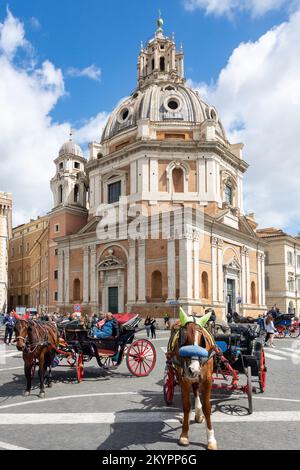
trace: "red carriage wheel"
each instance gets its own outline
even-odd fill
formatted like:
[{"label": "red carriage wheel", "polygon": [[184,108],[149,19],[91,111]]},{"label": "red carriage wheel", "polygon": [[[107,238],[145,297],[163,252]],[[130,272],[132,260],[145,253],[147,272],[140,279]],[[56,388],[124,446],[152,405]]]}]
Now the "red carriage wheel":
[{"label": "red carriage wheel", "polygon": [[77,363],[77,378],[79,383],[83,380],[84,374],[84,366],[83,355],[81,352],[78,356]]},{"label": "red carriage wheel", "polygon": [[175,375],[174,370],[172,366],[170,366],[166,368],[166,370],[164,380],[164,389],[163,387],[164,392],[164,396],[165,404],[170,407],[173,403],[175,384],[176,386]]},{"label": "red carriage wheel", "polygon": [[285,338],[286,335],[285,334],[286,329],[285,326],[282,326],[280,325],[276,327],[278,333],[277,337],[283,339],[281,338]]},{"label": "red carriage wheel", "polygon": [[154,347],[150,341],[143,339],[134,342],[128,349],[126,357],[126,361],[128,369],[131,373],[137,377],[145,377],[149,375],[153,369],[155,365],[156,361],[156,351]]},{"label": "red carriage wheel", "polygon": [[77,361],[76,354],[76,353],[71,352],[73,353],[70,353],[67,357],[67,362],[70,367],[74,367],[75,366]]},{"label": "red carriage wheel", "polygon": [[300,335],[300,330],[299,323],[297,322],[295,322],[289,327],[288,332],[290,337],[294,338],[298,338]]},{"label": "red carriage wheel", "polygon": [[263,393],[265,392],[266,388],[266,384],[267,370],[265,360],[265,355],[263,350],[261,351],[260,362],[259,381],[260,388],[260,392]]}]

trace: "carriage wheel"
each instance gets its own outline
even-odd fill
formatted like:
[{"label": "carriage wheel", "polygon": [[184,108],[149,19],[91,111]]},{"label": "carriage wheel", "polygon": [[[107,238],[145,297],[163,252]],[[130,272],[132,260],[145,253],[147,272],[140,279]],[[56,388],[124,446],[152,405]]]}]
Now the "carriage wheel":
[{"label": "carriage wheel", "polygon": [[126,359],[127,366],[130,372],[134,375],[138,377],[145,377],[149,375],[153,369],[155,365],[156,361],[156,351],[154,347],[150,341],[143,339],[134,342],[128,349]]},{"label": "carriage wheel", "polygon": [[246,391],[248,398],[248,406],[249,414],[252,414],[253,412],[253,389],[252,384],[251,367],[249,366],[246,371],[247,379]]},{"label": "carriage wheel", "polygon": [[285,326],[279,326],[276,328],[278,333],[277,338],[283,339],[284,337],[285,339],[286,334],[286,330]]},{"label": "carriage wheel", "polygon": [[175,376],[173,368],[169,366],[169,367],[166,368],[164,379],[164,388],[163,386],[165,404],[170,407],[173,403],[175,384],[176,386],[175,377]]},{"label": "carriage wheel", "polygon": [[266,384],[267,370],[265,360],[265,355],[263,350],[261,351],[260,360],[259,381],[260,388],[260,392],[263,393],[266,391]]},{"label": "carriage wheel", "polygon": [[75,367],[77,360],[76,353],[72,353],[74,352],[70,353],[67,357],[67,362],[70,367]]},{"label": "carriage wheel", "polygon": [[36,359],[34,358],[31,363],[31,378],[33,379],[35,374],[37,363]]},{"label": "carriage wheel", "polygon": [[295,323],[290,326],[288,330],[289,336],[293,338],[298,338],[300,335],[300,327],[299,323]]},{"label": "carriage wheel", "polygon": [[78,356],[77,363],[77,379],[79,383],[83,380],[84,374],[84,366],[83,355],[81,352]]}]

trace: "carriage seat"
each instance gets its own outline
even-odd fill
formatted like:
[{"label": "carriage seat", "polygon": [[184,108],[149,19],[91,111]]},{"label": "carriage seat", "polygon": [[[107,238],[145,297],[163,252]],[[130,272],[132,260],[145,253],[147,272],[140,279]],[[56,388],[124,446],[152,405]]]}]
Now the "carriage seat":
[{"label": "carriage seat", "polygon": [[214,338],[216,342],[221,341],[223,341],[229,344],[230,343],[234,340],[240,339],[240,334],[236,333],[232,333],[228,335],[224,334],[218,334],[214,336]]}]

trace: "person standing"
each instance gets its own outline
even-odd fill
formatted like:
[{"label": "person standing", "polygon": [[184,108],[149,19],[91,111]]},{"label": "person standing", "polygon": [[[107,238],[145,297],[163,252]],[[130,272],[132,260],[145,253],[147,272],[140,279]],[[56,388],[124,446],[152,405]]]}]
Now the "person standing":
[{"label": "person standing", "polygon": [[164,317],[165,328],[168,329],[170,328],[170,319],[168,313],[166,313]]},{"label": "person standing", "polygon": [[5,332],[4,343],[10,345],[12,340],[12,337],[16,320],[14,313],[15,312],[9,312],[11,313],[4,318]]},{"label": "person standing", "polygon": [[151,320],[150,316],[147,316],[144,323],[144,324],[147,334],[148,339],[150,337],[151,327]]},{"label": "person standing", "polygon": [[275,348],[275,345],[273,344],[275,333],[276,335],[277,331],[275,328],[272,315],[268,315],[265,321],[265,327],[266,333],[265,346],[269,346],[270,347]]},{"label": "person standing", "polygon": [[152,339],[156,338],[156,321],[153,317],[151,320],[150,328],[151,332],[151,337]]}]

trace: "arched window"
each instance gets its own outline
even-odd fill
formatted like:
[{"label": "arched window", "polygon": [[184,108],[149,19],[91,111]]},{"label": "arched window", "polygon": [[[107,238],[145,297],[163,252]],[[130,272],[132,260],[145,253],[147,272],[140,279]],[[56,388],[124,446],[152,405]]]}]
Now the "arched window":
[{"label": "arched window", "polygon": [[154,299],[161,299],[162,297],[162,275],[160,271],[155,271],[152,273],[151,282],[151,297]]},{"label": "arched window", "polygon": [[74,190],[74,203],[78,203],[79,201],[79,189],[78,185],[75,185]]},{"label": "arched window", "polygon": [[60,205],[63,201],[63,188],[61,184],[58,189],[58,202]]},{"label": "arched window", "polygon": [[202,289],[202,298],[207,299],[208,299],[208,276],[207,272],[203,272],[202,275],[201,279]]},{"label": "arched window", "polygon": [[172,173],[173,189],[174,192],[177,193],[183,193],[184,191],[184,174],[182,169],[180,168],[175,168]]},{"label": "arched window", "polygon": [[73,301],[80,301],[80,281],[79,279],[75,279],[73,283]]},{"label": "arched window", "polygon": [[160,59],[160,71],[163,71],[164,73],[165,69],[165,59],[166,58],[162,57]]},{"label": "arched window", "polygon": [[256,304],[256,287],[255,282],[252,282],[251,285],[251,302],[252,304]]}]

